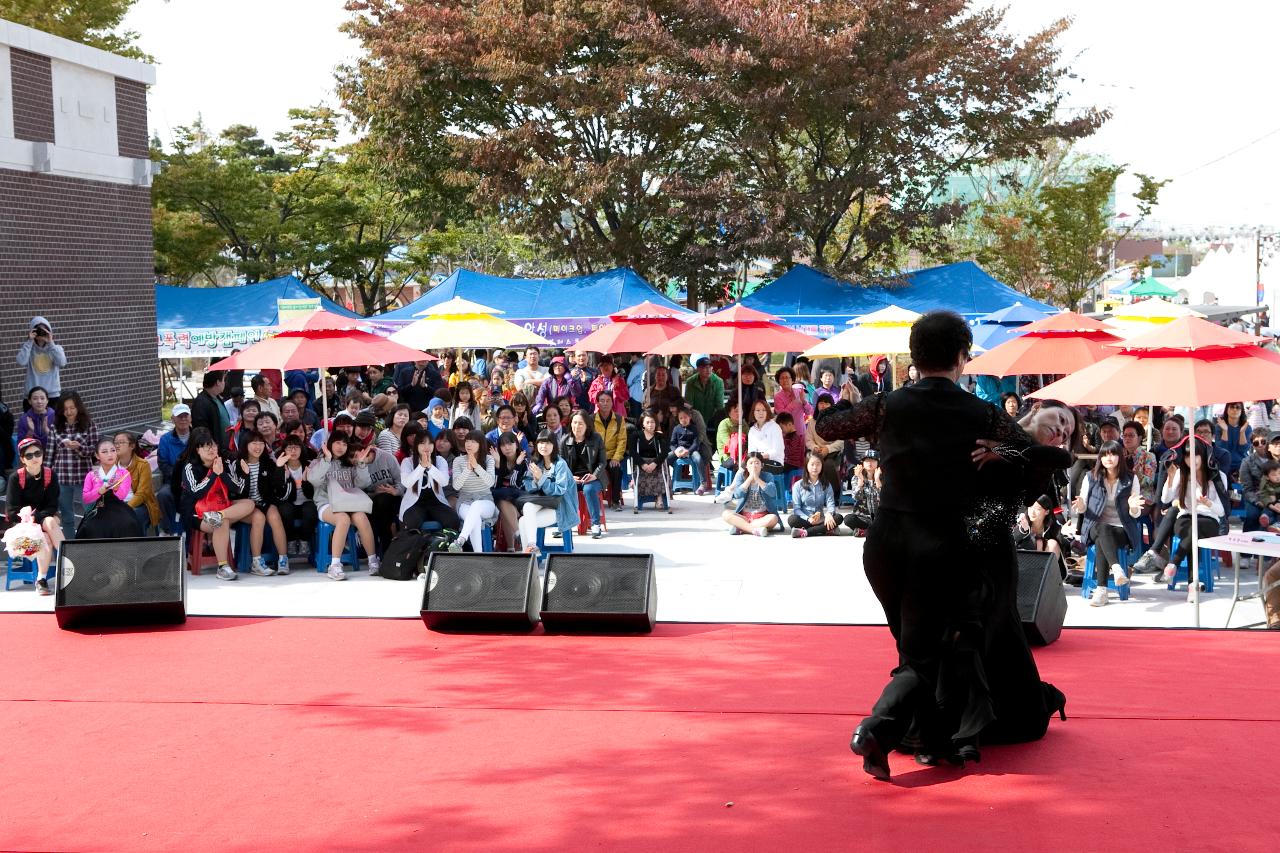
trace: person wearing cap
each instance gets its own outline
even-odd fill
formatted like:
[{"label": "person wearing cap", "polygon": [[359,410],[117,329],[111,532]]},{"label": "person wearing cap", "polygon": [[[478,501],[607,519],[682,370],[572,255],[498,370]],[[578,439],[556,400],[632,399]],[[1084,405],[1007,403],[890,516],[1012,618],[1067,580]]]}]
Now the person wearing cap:
[{"label": "person wearing cap", "polygon": [[10,524],[18,523],[22,508],[29,507],[33,510],[33,522],[41,527],[45,535],[45,544],[34,557],[38,568],[36,588],[40,595],[52,594],[47,581],[53,551],[61,546],[63,537],[59,515],[60,486],[54,472],[44,464],[45,456],[44,448],[37,439],[29,437],[21,440],[17,445],[18,465],[8,479],[6,495],[7,519]]},{"label": "person wearing cap", "polygon": [[24,396],[37,386],[45,388],[52,401],[56,401],[61,395],[60,370],[67,366],[68,361],[63,347],[54,342],[50,323],[44,316],[35,316],[30,320],[28,336],[19,347],[16,358],[17,364],[25,369]]},{"label": "person wearing cap", "polygon": [[587,396],[592,409],[598,411],[597,398],[602,391],[608,389],[612,396],[612,402],[615,412],[619,418],[625,418],[627,413],[627,405],[629,398],[628,386],[623,377],[616,371],[612,357],[606,355],[599,361],[599,373],[592,381],[587,392]]},{"label": "person wearing cap", "polygon": [[882,479],[879,464],[879,453],[875,450],[867,450],[855,470],[853,484],[853,510],[845,517],[844,522],[856,536],[865,536],[879,509]]},{"label": "person wearing cap", "polygon": [[314,433],[311,440],[311,446],[318,453],[322,452],[327,443],[328,437],[331,432],[343,432],[350,436],[354,432],[355,418],[349,411],[345,410],[338,413],[336,417],[332,419],[330,428],[321,428]]},{"label": "person wearing cap", "polygon": [[575,401],[582,392],[581,386],[577,380],[568,375],[568,366],[566,360],[563,356],[557,356],[551,360],[550,369],[550,375],[539,385],[533,402],[532,409],[535,415],[540,415],[551,402],[561,397],[567,397]]},{"label": "person wearing cap", "polygon": [[179,403],[172,408],[171,415],[174,428],[162,435],[157,448],[158,471],[162,485],[155,493],[159,509],[159,525],[162,531],[171,536],[178,531],[176,519],[179,507],[170,484],[181,457],[187,448],[192,428],[192,417],[191,408],[185,404]]},{"label": "person wearing cap", "polygon": [[695,361],[696,373],[685,382],[683,390],[684,401],[701,414],[708,431],[714,432],[724,411],[725,395],[724,383],[711,369],[710,357],[702,356]]}]

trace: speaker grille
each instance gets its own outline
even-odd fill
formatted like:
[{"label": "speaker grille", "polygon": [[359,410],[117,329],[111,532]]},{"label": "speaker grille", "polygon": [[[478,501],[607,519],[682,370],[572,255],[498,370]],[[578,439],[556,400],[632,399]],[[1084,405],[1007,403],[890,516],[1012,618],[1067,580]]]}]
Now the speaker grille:
[{"label": "speaker grille", "polygon": [[1025,621],[1034,620],[1045,580],[1047,562],[1054,556],[1046,552],[1034,552],[1018,551],[1017,606],[1020,617]]},{"label": "speaker grille", "polygon": [[527,609],[531,562],[529,555],[511,554],[495,554],[473,555],[436,552],[430,556],[426,609],[430,611],[475,612],[510,611],[523,614]]},{"label": "speaker grille", "polygon": [[59,577],[56,603],[60,606],[131,605],[181,600],[183,591],[181,547],[175,537],[110,540],[75,540],[64,542],[60,550]]},{"label": "speaker grille", "polygon": [[548,566],[545,613],[628,613],[645,612],[648,607],[651,555],[608,555],[574,554],[571,561],[553,554]]}]

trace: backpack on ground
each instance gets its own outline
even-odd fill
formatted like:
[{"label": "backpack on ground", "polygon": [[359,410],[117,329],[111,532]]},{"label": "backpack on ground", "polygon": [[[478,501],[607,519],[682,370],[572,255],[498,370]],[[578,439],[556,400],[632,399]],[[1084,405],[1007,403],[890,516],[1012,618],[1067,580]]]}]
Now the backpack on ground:
[{"label": "backpack on ground", "polygon": [[406,581],[413,580],[421,572],[429,541],[429,536],[416,529],[405,529],[398,532],[388,545],[382,560],[380,575],[386,579]]}]

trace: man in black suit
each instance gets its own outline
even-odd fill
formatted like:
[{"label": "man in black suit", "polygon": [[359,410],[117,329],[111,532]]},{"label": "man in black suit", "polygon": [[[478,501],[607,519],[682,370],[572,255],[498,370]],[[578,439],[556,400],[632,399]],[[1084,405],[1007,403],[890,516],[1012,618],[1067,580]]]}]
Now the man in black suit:
[{"label": "man in black suit", "polygon": [[940,664],[958,634],[959,620],[980,610],[983,590],[965,518],[975,510],[980,489],[973,452],[980,438],[1026,446],[1031,439],[1001,410],[962,390],[957,384],[969,356],[972,338],[968,325],[955,313],[936,311],[919,318],[911,329],[910,352],[921,378],[911,386],[828,411],[817,422],[817,434],[826,441],[868,438],[878,450],[884,479],[879,510],[867,534],[863,567],[885,614],[899,652],[899,664],[868,717],[857,727],[850,747],[864,758],[864,769],[876,778],[889,779],[888,753],[899,744],[914,720],[929,752],[954,751],[949,741],[954,730],[935,700]]}]

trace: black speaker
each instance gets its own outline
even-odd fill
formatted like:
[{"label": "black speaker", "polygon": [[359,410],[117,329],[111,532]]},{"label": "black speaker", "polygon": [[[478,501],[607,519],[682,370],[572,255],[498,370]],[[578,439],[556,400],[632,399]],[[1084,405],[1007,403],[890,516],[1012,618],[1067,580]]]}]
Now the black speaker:
[{"label": "black speaker", "polygon": [[65,541],[59,549],[56,586],[55,613],[59,626],[64,629],[86,625],[134,625],[185,622],[185,550],[182,537],[106,539]]},{"label": "black speaker", "polygon": [[1060,637],[1067,609],[1067,602],[1057,555],[1049,552],[1018,550],[1017,555],[1018,572],[1017,583],[1017,606],[1027,640],[1033,645],[1048,645]]},{"label": "black speaker", "polygon": [[425,570],[427,580],[420,615],[429,629],[486,629],[512,631],[529,631],[537,624],[541,585],[536,558],[531,554],[485,553],[431,552]]},{"label": "black speaker", "polygon": [[652,554],[605,554],[593,552],[577,554],[552,553],[548,558],[546,579],[540,614],[546,631],[563,630],[652,631],[656,620],[657,597],[656,580]]}]

